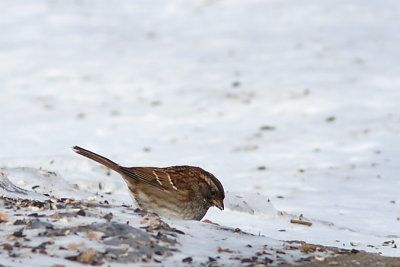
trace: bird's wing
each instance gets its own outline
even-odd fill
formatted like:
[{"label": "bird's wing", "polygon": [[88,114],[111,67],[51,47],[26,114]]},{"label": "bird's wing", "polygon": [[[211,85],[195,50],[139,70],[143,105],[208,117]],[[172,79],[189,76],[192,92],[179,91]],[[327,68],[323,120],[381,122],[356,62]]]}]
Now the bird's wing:
[{"label": "bird's wing", "polygon": [[156,187],[160,189],[169,191],[178,190],[176,186],[171,177],[175,174],[161,168],[147,167],[134,167],[130,168],[124,167],[120,167],[120,169],[125,176],[139,182],[151,185]]}]

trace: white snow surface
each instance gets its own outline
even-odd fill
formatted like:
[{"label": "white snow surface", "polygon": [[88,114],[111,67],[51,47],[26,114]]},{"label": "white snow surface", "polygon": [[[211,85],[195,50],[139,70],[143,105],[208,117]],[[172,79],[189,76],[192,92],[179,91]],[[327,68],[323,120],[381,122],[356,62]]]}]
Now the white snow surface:
[{"label": "white snow surface", "polygon": [[[108,157],[124,166],[151,166],[190,165],[199,166],[213,173],[222,183],[227,193],[225,210],[210,209],[205,218],[219,224],[267,237],[262,241],[274,246],[281,240],[299,240],[317,244],[364,250],[390,256],[400,256],[400,107],[400,19],[400,2],[393,0],[374,1],[256,0],[85,1],[57,1],[1,1],[0,76],[0,166],[14,185],[40,193],[85,199],[101,194],[117,203],[133,204],[121,177],[74,153],[70,146],[78,145]],[[196,232],[201,222],[167,221],[175,227],[192,228],[198,243],[209,247],[210,235]],[[290,219],[301,216],[314,224],[310,227],[290,223]],[[187,253],[195,251],[190,243]],[[393,239],[396,246],[385,243]]]}]

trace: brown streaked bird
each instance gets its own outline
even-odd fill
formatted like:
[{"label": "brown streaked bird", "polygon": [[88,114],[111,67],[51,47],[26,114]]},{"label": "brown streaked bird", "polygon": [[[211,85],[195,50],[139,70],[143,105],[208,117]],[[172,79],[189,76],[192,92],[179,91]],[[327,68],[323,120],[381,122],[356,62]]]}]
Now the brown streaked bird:
[{"label": "brown streaked bird", "polygon": [[174,166],[162,168],[152,167],[124,167],[102,156],[78,146],[74,146],[73,151],[97,162],[121,174],[128,186],[131,197],[136,201],[140,208],[167,218],[191,220],[201,220],[204,216],[210,207],[215,206],[223,211],[224,205],[223,201],[225,196],[223,186],[215,176],[199,167],[189,166]]}]

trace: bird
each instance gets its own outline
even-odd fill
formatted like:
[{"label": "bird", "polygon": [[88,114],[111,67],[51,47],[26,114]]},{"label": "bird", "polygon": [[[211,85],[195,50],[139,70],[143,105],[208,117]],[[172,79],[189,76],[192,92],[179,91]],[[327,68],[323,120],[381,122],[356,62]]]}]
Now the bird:
[{"label": "bird", "polygon": [[183,165],[182,166],[160,167],[125,167],[118,164],[105,157],[78,146],[72,146],[73,151],[83,156],[95,161],[120,174],[127,184],[130,195],[140,208],[148,212],[153,212],[160,216],[172,219],[193,220],[201,220],[205,215],[210,207],[214,206],[224,211],[224,200],[225,196],[224,189],[220,181],[212,174],[199,167]]}]

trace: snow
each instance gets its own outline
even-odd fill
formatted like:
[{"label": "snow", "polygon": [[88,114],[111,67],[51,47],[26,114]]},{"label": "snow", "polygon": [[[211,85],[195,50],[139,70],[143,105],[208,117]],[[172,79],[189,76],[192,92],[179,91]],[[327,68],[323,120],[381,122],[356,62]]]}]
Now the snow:
[{"label": "snow", "polygon": [[[398,105],[400,98],[400,66],[399,1],[328,1],[306,0],[298,1],[276,0],[263,1],[215,0],[118,2],[80,1],[0,1],[2,37],[0,43],[0,166],[13,184],[24,189],[64,197],[87,199],[98,193],[116,204],[133,204],[120,176],[74,153],[70,147],[77,145],[87,148],[127,166],[165,166],[186,164],[202,167],[218,177],[227,191],[226,210],[210,209],[206,218],[221,225],[268,237],[272,246],[281,240],[300,240],[318,244],[365,250],[391,256],[400,256],[399,248],[383,243],[392,240],[400,244],[399,152],[400,116]],[[168,221],[172,226],[193,228],[193,234],[202,244],[210,238],[195,232],[201,222]],[[310,227],[289,223],[301,215],[314,224]]]}]

